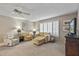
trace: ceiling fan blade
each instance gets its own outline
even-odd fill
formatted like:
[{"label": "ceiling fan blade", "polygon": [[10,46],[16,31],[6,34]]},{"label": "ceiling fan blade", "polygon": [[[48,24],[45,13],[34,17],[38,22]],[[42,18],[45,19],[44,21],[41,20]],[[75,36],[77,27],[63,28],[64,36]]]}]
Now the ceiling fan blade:
[{"label": "ceiling fan blade", "polygon": [[17,9],[14,9],[14,11],[18,13],[23,13]]},{"label": "ceiling fan blade", "polygon": [[15,12],[22,14],[30,15],[30,13],[23,12],[17,9],[14,9],[14,13]]}]

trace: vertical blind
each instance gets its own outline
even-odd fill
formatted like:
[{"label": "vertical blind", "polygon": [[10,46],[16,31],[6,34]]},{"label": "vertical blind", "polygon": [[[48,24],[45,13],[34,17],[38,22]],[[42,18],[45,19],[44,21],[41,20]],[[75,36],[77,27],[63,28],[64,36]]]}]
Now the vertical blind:
[{"label": "vertical blind", "polygon": [[47,32],[54,36],[59,36],[59,21],[53,21],[53,22],[41,23],[40,24],[40,32]]},{"label": "vertical blind", "polygon": [[48,27],[47,29],[47,23],[44,23],[44,32],[47,32]]},{"label": "vertical blind", "polygon": [[49,22],[48,25],[48,33],[52,34],[52,30],[53,30],[52,26],[52,22]]},{"label": "vertical blind", "polygon": [[54,21],[53,24],[53,35],[55,36],[59,36],[59,22],[58,21]]}]

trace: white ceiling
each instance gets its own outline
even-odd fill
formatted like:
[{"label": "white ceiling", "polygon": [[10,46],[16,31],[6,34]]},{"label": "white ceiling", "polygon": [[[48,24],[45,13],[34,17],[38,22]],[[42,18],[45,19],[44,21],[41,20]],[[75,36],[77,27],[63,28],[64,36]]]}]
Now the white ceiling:
[{"label": "white ceiling", "polygon": [[[8,3],[10,4],[0,4],[0,15],[1,15],[17,18],[15,19],[19,19],[19,18],[23,20],[37,21],[40,20],[45,19],[51,17],[53,17],[65,14],[77,11],[78,10],[78,6],[79,4],[73,3],[68,3],[70,4],[66,3],[61,4],[63,3],[16,3],[18,4],[12,3]],[[32,15],[28,15],[20,16],[16,15],[13,11],[15,8],[23,10],[24,12],[28,12]]]}]

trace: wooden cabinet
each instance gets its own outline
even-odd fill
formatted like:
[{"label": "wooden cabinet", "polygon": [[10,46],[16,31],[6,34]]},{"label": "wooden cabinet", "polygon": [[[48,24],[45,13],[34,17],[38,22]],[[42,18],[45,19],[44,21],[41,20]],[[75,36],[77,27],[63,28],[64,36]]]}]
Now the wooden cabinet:
[{"label": "wooden cabinet", "polygon": [[65,50],[66,56],[79,56],[79,38],[76,36],[64,36],[66,37]]}]

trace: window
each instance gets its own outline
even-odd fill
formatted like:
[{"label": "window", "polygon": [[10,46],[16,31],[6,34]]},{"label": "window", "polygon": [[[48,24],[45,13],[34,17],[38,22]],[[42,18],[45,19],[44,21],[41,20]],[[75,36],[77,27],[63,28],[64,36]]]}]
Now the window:
[{"label": "window", "polygon": [[55,36],[59,36],[59,22],[57,21],[53,21],[53,35]]},{"label": "window", "polygon": [[53,21],[53,22],[41,23],[40,24],[40,32],[47,32],[54,36],[57,36],[58,38],[59,34],[59,21]]},{"label": "window", "polygon": [[48,33],[52,34],[52,22],[49,22],[48,25]]},{"label": "window", "polygon": [[44,23],[44,32],[47,32],[47,23]]}]

